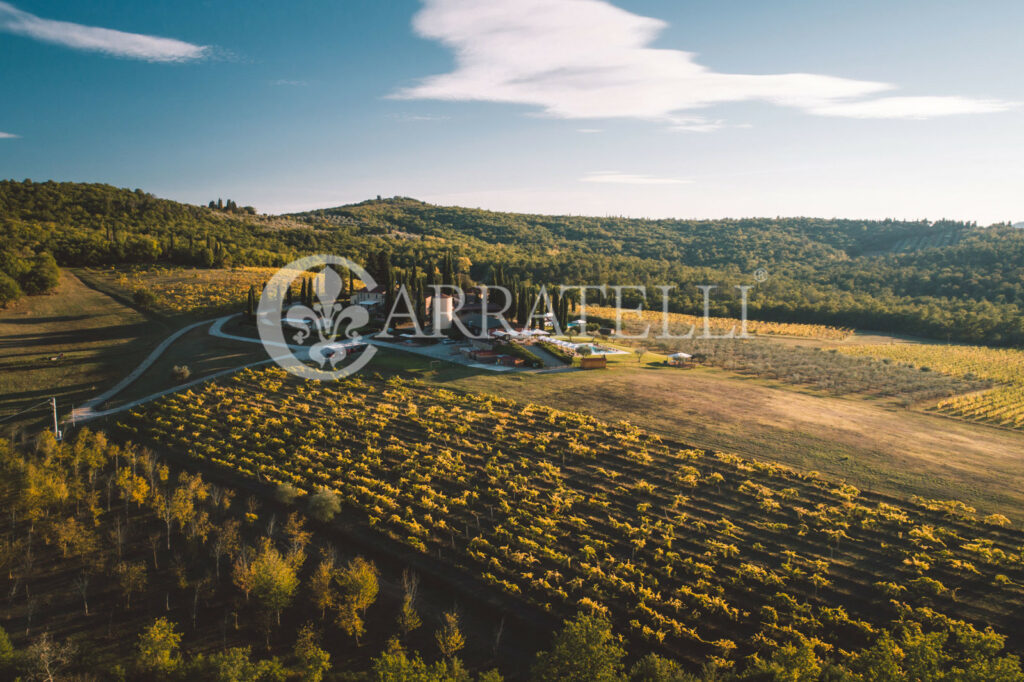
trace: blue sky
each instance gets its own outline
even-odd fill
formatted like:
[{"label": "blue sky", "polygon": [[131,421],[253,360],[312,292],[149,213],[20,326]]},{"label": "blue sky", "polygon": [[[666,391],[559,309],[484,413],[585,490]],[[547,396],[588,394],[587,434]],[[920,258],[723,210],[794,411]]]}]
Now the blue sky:
[{"label": "blue sky", "polygon": [[441,203],[530,212],[695,217],[778,215],[972,219],[983,223],[1023,219],[1024,141],[1024,52],[1018,47],[1024,4],[1012,0],[970,3],[941,1],[826,3],[816,1],[484,0],[251,2],[180,0],[174,3],[20,1],[0,5],[0,177],[107,182],[194,203],[227,196],[267,212],[294,211],[398,194]]}]

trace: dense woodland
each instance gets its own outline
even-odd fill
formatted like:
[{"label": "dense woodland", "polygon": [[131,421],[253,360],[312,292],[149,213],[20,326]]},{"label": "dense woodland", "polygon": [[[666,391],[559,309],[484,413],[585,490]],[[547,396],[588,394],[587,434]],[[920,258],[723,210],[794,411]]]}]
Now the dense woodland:
[{"label": "dense woodland", "polygon": [[[429,205],[412,199],[393,198],[281,217],[251,215],[247,208],[196,207],[104,185],[0,181],[0,224],[6,249],[24,259],[46,251],[66,266],[165,262],[204,267],[235,265],[280,265],[303,253],[339,253],[366,263],[368,254],[388,250],[395,265],[409,270],[415,263],[438,262],[452,251],[466,264],[465,274],[476,281],[491,282],[499,265],[508,279],[531,283],[674,285],[670,309],[679,312],[699,312],[704,304],[697,284],[718,284],[712,313],[738,316],[740,302],[733,285],[756,285],[750,296],[750,317],[770,320],[809,322],[1001,345],[1024,345],[1024,231],[1003,224],[984,228],[963,222],[837,220],[801,218],[684,221],[515,214]],[[753,273],[760,267],[768,272],[767,282],[756,283]],[[627,294],[624,304],[639,303]]]}]

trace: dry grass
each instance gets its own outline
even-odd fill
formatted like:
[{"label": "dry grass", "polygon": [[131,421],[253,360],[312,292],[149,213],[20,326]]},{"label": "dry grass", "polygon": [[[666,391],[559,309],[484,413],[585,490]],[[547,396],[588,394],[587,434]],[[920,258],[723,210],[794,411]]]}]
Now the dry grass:
[{"label": "dry grass", "polygon": [[[139,312],[85,285],[72,273],[65,271],[57,290],[49,295],[26,297],[0,313],[0,416],[6,416],[53,396],[58,397],[58,408],[64,414],[70,406],[100,392],[143,358],[157,338],[167,333],[160,325],[149,321]],[[63,359],[56,359],[63,352]]]}]

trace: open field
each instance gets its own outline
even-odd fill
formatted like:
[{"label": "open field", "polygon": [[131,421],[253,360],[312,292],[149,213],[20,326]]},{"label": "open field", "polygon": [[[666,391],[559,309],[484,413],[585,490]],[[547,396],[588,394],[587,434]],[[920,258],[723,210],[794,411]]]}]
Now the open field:
[{"label": "open field", "polygon": [[366,377],[332,384],[299,381],[276,369],[252,371],[163,399],[125,417],[123,429],[134,438],[252,479],[294,487],[304,496],[326,487],[341,496],[347,510],[381,533],[440,561],[479,572],[494,588],[540,610],[567,616],[579,608],[610,613],[632,639],[696,665],[711,660],[727,666],[754,651],[766,656],[795,637],[816,637],[840,659],[865,646],[899,614],[943,631],[962,628],[946,617],[991,625],[1011,635],[1010,650],[1019,651],[1024,577],[1018,552],[1024,537],[999,517],[984,518],[967,508],[930,502],[902,503],[765,462],[703,452],[624,423],[610,424],[579,413],[415,383]]},{"label": "open field", "polygon": [[[12,414],[53,396],[57,396],[59,409],[63,415],[70,407],[100,392],[143,358],[157,338],[169,332],[160,324],[106,295],[91,289],[70,272],[65,272],[54,294],[24,298],[0,313],[0,417]],[[63,359],[51,361],[63,352]]]},{"label": "open field", "polygon": [[267,359],[267,354],[261,345],[236,342],[211,336],[208,331],[210,325],[204,325],[192,330],[174,342],[154,364],[135,381],[97,410],[116,407],[173,387],[185,382],[176,378],[173,371],[175,367],[183,366],[188,368],[190,373],[189,380],[194,380],[237,367]]}]

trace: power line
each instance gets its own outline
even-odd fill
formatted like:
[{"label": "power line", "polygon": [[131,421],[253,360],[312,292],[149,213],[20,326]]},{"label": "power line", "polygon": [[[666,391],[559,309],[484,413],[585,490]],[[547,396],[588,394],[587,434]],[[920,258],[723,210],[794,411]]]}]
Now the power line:
[{"label": "power line", "polygon": [[60,442],[63,434],[59,428],[57,413],[57,404],[56,397],[52,397],[42,402],[33,405],[25,409],[8,416],[0,419],[1,424],[21,415],[35,410],[43,406],[51,406],[53,415],[53,427],[55,439]]},{"label": "power line", "polygon": [[47,405],[47,406],[52,404],[53,398],[52,398],[29,407],[21,411],[0,419],[0,424],[21,415],[34,410],[41,406]]}]

